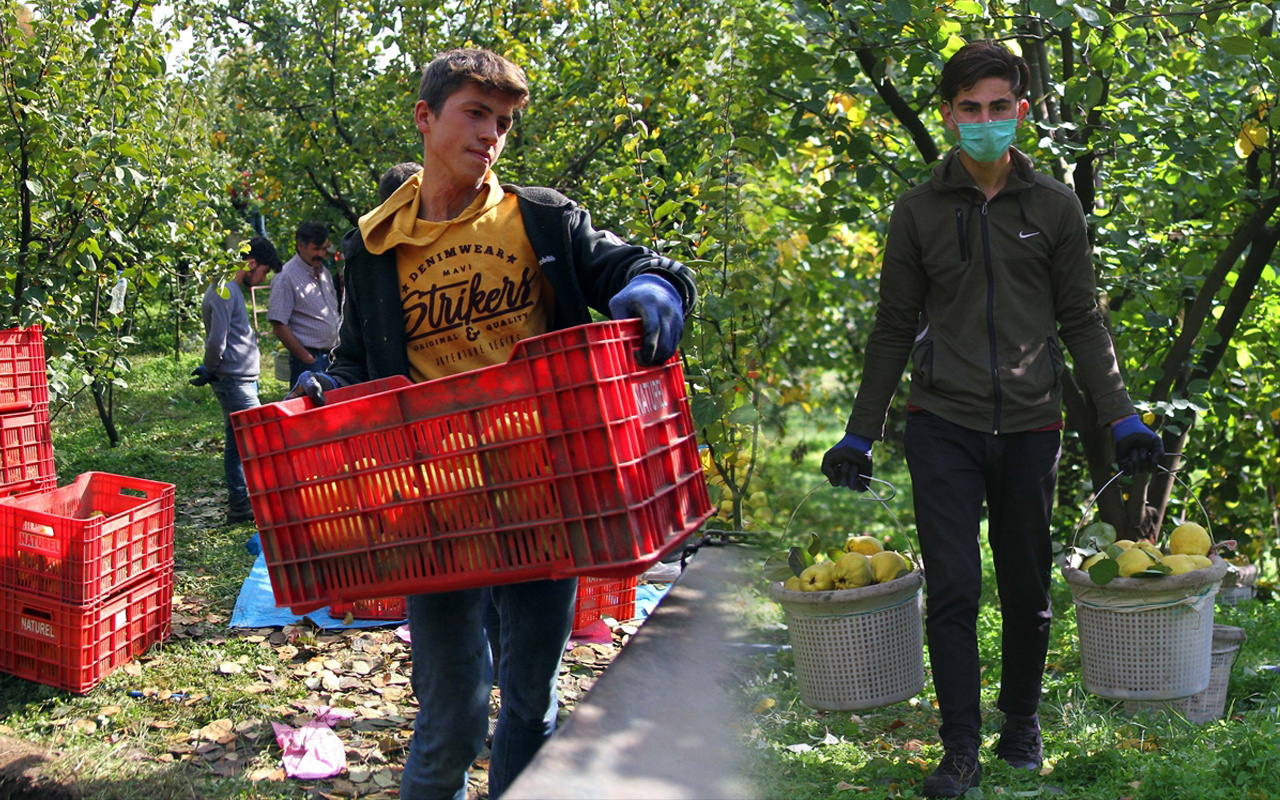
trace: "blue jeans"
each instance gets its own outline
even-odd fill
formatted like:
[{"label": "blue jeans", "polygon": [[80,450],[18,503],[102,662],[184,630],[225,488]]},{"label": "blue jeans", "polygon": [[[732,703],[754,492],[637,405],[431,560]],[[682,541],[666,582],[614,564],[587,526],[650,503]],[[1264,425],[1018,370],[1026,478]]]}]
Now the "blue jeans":
[{"label": "blue jeans", "polygon": [[299,377],[303,371],[324,372],[329,364],[329,351],[307,348],[311,355],[316,359],[314,363],[307,364],[292,353],[289,354],[290,388],[296,386]]},{"label": "blue jeans", "polygon": [[491,595],[500,621],[501,656],[497,669],[501,703],[489,767],[489,798],[499,798],[555,729],[558,714],[557,681],[562,656],[571,633],[577,590],[576,579],[553,581],[534,581],[480,589],[417,595],[407,598],[413,666],[412,683],[419,707],[400,788],[404,800],[466,800],[468,770],[484,746],[494,668],[485,622]]},{"label": "blue jeans", "polygon": [[230,417],[233,412],[260,406],[257,380],[235,380],[224,376],[209,384],[222,407],[224,419],[224,472],[228,495],[228,506],[231,511],[247,511],[250,507],[246,482]]},{"label": "blue jeans", "polygon": [[996,706],[1006,714],[1029,715],[1037,713],[1050,630],[1050,595],[1052,552],[1050,524],[1061,438],[1059,430],[994,435],[961,427],[927,412],[910,413],[902,440],[912,480],[917,529],[926,576],[926,630],[934,686],[941,715],[940,737],[947,748],[969,749],[980,744],[980,663],[976,628],[983,579],[979,536],[984,496],[987,505],[988,531],[1000,603],[1002,628],[1000,688]]}]

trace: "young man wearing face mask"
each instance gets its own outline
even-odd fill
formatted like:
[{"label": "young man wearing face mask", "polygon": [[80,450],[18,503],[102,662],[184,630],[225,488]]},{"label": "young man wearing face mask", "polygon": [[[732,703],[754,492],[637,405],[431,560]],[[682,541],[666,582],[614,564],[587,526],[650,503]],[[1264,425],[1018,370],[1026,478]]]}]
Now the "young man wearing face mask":
[{"label": "young man wearing face mask", "polygon": [[1000,44],[984,40],[963,46],[944,66],[939,87],[943,123],[958,143],[933,170],[929,180],[900,196],[891,214],[875,324],[866,347],[862,381],[842,440],[825,455],[822,470],[832,484],[865,491],[872,473],[871,443],[883,437],[887,409],[909,358],[912,370],[903,443],[914,491],[917,528],[926,575],[928,648],[941,720],[942,762],[920,787],[926,797],[956,797],[981,781],[980,667],[976,631],[982,573],[979,533],[984,497],[1002,617],[1002,661],[997,705],[1004,719],[994,754],[1016,768],[1039,769],[1043,759],[1038,707],[1050,626],[1051,513],[1062,429],[1061,392],[1064,344],[1102,425],[1111,425],[1118,468],[1127,473],[1152,470],[1163,456],[1160,439],[1139,420],[1121,377],[1113,345],[1098,306],[1083,208],[1070,188],[1035,171],[1028,157],[1012,146],[1017,127],[1027,114],[1028,65]]}]

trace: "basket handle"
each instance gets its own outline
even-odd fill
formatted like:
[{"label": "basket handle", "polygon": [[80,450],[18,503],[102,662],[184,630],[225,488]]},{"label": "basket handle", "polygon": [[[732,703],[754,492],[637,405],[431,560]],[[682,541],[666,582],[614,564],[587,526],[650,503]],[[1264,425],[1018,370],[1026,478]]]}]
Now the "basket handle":
[{"label": "basket handle", "polygon": [[[1071,539],[1071,547],[1077,546],[1079,536],[1089,512],[1100,496],[1110,485],[1124,474],[1117,472],[1102,485],[1092,496],[1082,512]],[[1187,493],[1199,508],[1205,519],[1205,528],[1212,543],[1214,540],[1210,518],[1206,510],[1189,486],[1177,475],[1177,471],[1168,469],[1158,464],[1157,469],[1169,475],[1188,492]]]},{"label": "basket handle", "polygon": [[[919,555],[910,537],[898,516],[886,502],[897,496],[896,486],[889,481],[873,477],[867,477],[868,482],[882,484],[888,488],[888,495],[880,495],[870,485],[865,493],[857,493],[856,499],[860,501],[878,501],[890,515],[905,539],[916,566],[920,567],[920,560]],[[776,547],[780,547],[785,541],[792,522],[803,504],[812,496],[824,487],[830,486],[829,481],[823,480],[806,493],[796,505],[788,519],[779,537]]]}]

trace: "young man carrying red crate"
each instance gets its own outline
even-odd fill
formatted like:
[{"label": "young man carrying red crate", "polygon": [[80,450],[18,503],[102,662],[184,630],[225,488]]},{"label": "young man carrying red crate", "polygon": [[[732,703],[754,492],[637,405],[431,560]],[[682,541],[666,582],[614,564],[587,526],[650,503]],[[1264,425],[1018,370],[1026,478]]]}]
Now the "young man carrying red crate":
[{"label": "young man carrying red crate", "polygon": [[[409,179],[343,239],[345,294],[338,342],[326,373],[301,375],[291,395],[305,391],[320,403],[326,389],[398,374],[420,382],[505,362],[517,340],[590,322],[590,308],[614,318],[640,317],[643,331],[642,363],[660,364],[675,354],[686,315],[697,299],[691,269],[593,227],[589,213],[552,189],[501,185],[492,169],[530,92],[521,68],[485,50],[451,50],[425,66],[413,118],[423,142],[423,170]],[[499,798],[554,730],[557,712],[556,686],[561,657],[573,626],[576,580],[526,582],[481,589],[417,595],[408,599],[415,693],[420,707],[400,789],[404,798],[466,798],[468,769],[483,747],[487,729],[489,696],[494,670],[485,631],[486,599],[491,591],[500,617],[501,660],[496,669],[502,704],[493,741],[489,772],[489,797]]]}]

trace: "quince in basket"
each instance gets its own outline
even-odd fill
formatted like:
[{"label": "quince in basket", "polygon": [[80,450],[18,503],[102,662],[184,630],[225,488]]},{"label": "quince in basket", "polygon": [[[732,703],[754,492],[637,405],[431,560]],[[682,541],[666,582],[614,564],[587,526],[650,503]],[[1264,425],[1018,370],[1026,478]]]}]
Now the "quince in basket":
[{"label": "quince in basket", "polygon": [[1103,585],[1118,577],[1158,578],[1171,575],[1179,575],[1210,567],[1212,563],[1208,555],[1213,546],[1210,536],[1202,526],[1194,522],[1185,522],[1174,528],[1169,537],[1168,553],[1147,541],[1135,541],[1115,538],[1116,532],[1112,525],[1098,521],[1083,528],[1082,546],[1074,548],[1079,569],[1088,573],[1095,584]]},{"label": "quince in basket", "polygon": [[912,571],[911,563],[900,553],[884,547],[880,540],[870,536],[848,536],[843,548],[831,548],[824,550],[817,535],[811,532],[805,547],[794,546],[785,551],[774,552],[766,560],[762,568],[765,578],[770,581],[782,581],[785,589],[796,591],[816,592],[859,588],[896,579]]}]

